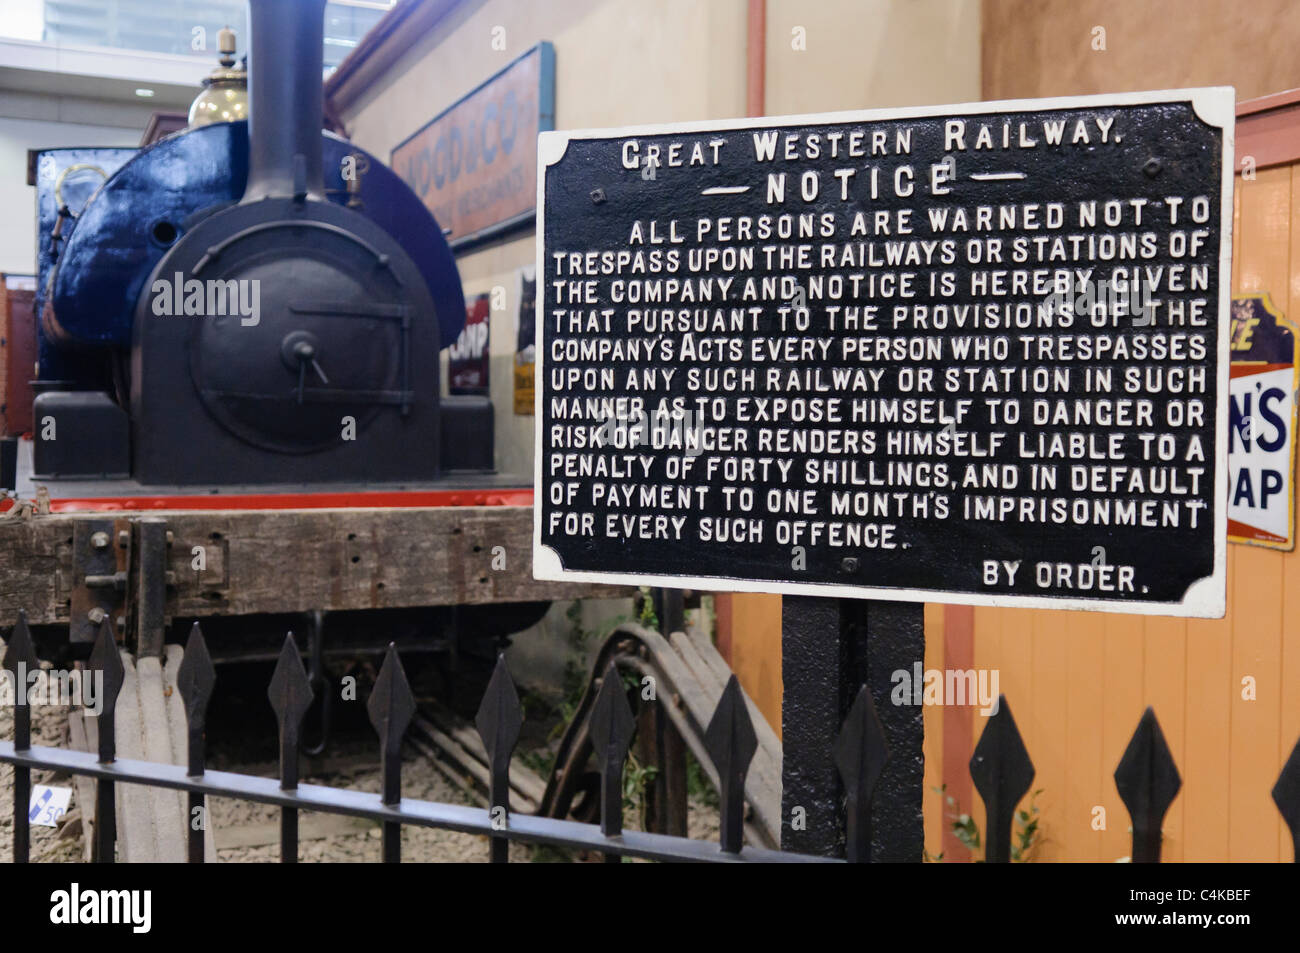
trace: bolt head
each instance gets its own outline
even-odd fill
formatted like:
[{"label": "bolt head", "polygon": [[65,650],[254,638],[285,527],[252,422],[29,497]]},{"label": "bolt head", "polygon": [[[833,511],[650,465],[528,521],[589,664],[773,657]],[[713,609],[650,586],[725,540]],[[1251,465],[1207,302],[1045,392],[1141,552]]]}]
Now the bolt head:
[{"label": "bolt head", "polygon": [[99,607],[94,607],[88,611],[87,616],[88,621],[95,625],[99,625],[107,618],[107,614],[103,608]]},{"label": "bolt head", "polygon": [[109,536],[106,532],[101,531],[93,533],[90,541],[93,548],[98,549],[106,548],[109,544]]},{"label": "bolt head", "polygon": [[841,566],[842,571],[846,573],[856,572],[859,567],[859,560],[855,557],[846,557],[842,559]]}]

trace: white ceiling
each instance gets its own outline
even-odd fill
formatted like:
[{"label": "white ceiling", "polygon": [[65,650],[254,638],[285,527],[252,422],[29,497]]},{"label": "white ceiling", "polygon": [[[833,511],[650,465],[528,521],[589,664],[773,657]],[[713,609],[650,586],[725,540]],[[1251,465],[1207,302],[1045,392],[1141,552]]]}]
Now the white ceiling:
[{"label": "white ceiling", "polygon": [[[94,47],[58,47],[22,40],[0,38],[0,90],[151,105],[153,109],[185,109],[199,92],[201,80],[216,66],[215,57],[210,61],[194,57]],[[139,97],[135,91],[141,88],[154,90],[154,97]]]}]

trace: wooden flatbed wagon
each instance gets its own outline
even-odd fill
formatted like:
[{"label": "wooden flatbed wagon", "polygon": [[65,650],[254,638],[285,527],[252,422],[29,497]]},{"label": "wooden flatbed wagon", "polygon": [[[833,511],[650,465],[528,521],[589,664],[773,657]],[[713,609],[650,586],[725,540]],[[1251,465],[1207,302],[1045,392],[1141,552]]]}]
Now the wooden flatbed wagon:
[{"label": "wooden flatbed wagon", "polygon": [[537,582],[531,572],[532,491],[506,490],[282,495],[255,495],[43,500],[11,505],[0,517],[0,626],[13,626],[22,609],[33,626],[66,626],[69,644],[88,644],[105,620],[116,629],[118,639],[139,652],[160,651],[167,621],[314,613],[445,608],[482,620],[496,618],[509,634],[510,620],[528,616],[509,609],[581,597],[618,597],[629,591],[615,587]]}]

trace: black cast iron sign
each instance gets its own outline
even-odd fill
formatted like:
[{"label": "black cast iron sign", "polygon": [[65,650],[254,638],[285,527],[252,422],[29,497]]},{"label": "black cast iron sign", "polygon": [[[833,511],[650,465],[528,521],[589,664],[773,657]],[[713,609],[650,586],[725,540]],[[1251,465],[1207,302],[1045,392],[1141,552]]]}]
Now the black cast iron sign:
[{"label": "black cast iron sign", "polygon": [[535,575],[541,578],[1218,617],[1224,610],[1227,348],[1234,96],[1230,87],[541,135],[539,147]]}]

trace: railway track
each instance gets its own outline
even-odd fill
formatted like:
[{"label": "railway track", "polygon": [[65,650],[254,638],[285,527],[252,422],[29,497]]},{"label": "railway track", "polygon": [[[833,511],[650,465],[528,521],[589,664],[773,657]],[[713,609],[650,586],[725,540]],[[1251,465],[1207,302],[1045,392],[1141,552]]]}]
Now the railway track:
[{"label": "railway track", "polygon": [[[486,807],[489,772],[487,755],[481,739],[472,726],[437,704],[425,703],[413,718],[405,742],[427,757],[440,773],[476,803]],[[546,782],[517,755],[511,760],[510,775],[509,810],[531,814],[537,813],[546,789]]]},{"label": "railway track", "polygon": [[[632,675],[638,690],[638,732],[643,761],[656,765],[654,815],[649,828],[666,833],[685,833],[685,774],[681,748],[685,745],[718,791],[719,779],[705,742],[706,730],[733,673],[707,635],[692,626],[666,636],[635,624],[623,624],[610,635],[596,653],[586,691],[562,739],[538,812],[548,817],[569,817],[583,801],[583,792],[591,777],[585,768],[593,752],[589,724],[602,679],[609,670]],[[745,780],[746,838],[750,844],[776,848],[780,843],[781,743],[750,697],[743,696],[757,739],[757,749]]]},{"label": "railway track", "polygon": [[[516,755],[510,764],[510,810],[552,817],[592,820],[599,780],[589,766],[592,752],[590,720],[601,682],[609,668],[632,677],[636,690],[642,768],[653,764],[659,804],[645,820],[653,827],[676,827],[685,834],[687,812],[683,750],[689,751],[717,789],[718,777],[704,740],[706,728],[732,673],[706,634],[692,628],[666,636],[637,625],[622,625],[609,636],[597,652],[583,697],[561,740],[550,776],[543,778]],[[413,720],[406,742],[428,757],[444,776],[480,805],[487,806],[488,757],[475,728],[437,704],[425,704]],[[781,742],[748,696],[744,697],[759,745],[745,782],[749,842],[770,848],[780,844]],[[673,777],[683,781],[674,790]]]}]

